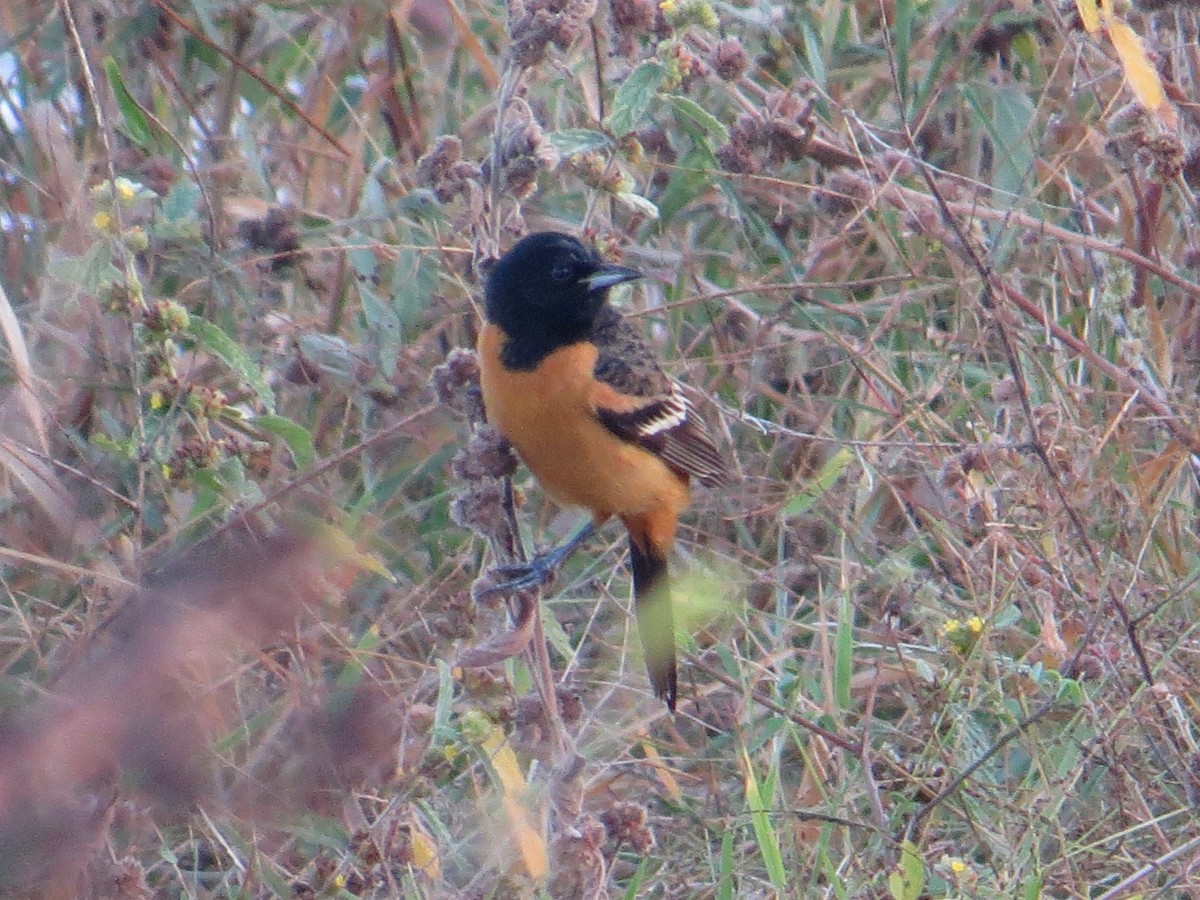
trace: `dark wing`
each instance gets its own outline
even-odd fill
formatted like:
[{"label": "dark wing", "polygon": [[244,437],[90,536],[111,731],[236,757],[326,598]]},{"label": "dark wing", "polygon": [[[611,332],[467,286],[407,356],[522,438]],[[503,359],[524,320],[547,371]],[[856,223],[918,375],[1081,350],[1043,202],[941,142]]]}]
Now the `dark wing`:
[{"label": "dark wing", "polygon": [[654,398],[640,406],[622,412],[601,406],[596,410],[601,421],[611,431],[623,439],[639,445],[662,458],[671,467],[696,478],[706,485],[722,484],[726,476],[725,464],[705,425],[679,390],[674,388],[670,394]]},{"label": "dark wing", "polygon": [[716,485],[726,480],[726,465],[706,426],[680,388],[663,374],[653,355],[632,327],[609,306],[599,315],[591,337],[600,351],[594,373],[602,389],[597,393],[596,412],[601,422],[616,435],[655,454],[677,471],[696,478],[704,485]]}]

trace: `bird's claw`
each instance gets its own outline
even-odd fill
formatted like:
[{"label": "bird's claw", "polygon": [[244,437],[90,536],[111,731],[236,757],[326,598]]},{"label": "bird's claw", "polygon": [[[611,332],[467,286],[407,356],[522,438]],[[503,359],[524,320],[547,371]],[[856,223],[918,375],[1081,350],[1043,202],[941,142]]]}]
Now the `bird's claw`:
[{"label": "bird's claw", "polygon": [[477,583],[474,593],[478,597],[485,597],[499,593],[509,593],[542,587],[552,580],[561,566],[583,542],[594,533],[594,523],[589,522],[565,543],[537,555],[526,562],[495,565],[489,569],[486,578],[487,584]]},{"label": "bird's claw", "polygon": [[550,582],[556,574],[556,566],[544,557],[538,556],[528,562],[496,565],[488,571],[489,579],[496,579],[478,592],[484,596],[499,593],[509,593],[541,587]]}]

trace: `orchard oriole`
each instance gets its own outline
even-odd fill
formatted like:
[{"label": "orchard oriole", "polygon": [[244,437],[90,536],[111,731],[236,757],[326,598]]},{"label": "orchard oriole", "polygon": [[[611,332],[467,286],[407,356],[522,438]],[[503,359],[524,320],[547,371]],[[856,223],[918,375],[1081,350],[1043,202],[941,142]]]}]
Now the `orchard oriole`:
[{"label": "orchard oriole", "polygon": [[[675,647],[667,562],[675,540],[678,515],[690,501],[689,480],[713,485],[725,480],[726,466],[705,425],[681,390],[663,373],[654,356],[630,324],[607,302],[610,287],[643,276],[637,270],[609,263],[570,235],[548,232],[527,236],[500,258],[486,279],[485,322],[478,340],[482,393],[488,419],[512,444],[547,493],[559,503],[588,508],[593,522],[566,546],[573,548],[595,526],[616,515],[628,530],[636,612],[651,685],[673,712],[677,693]],[[533,561],[557,565],[565,554],[555,551]]]}]

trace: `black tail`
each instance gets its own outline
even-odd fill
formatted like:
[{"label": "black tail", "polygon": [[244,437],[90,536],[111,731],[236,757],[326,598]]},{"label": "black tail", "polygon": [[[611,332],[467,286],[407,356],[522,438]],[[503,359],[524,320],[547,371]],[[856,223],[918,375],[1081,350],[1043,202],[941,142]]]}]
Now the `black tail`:
[{"label": "black tail", "polygon": [[650,681],[657,697],[663,699],[671,711],[675,712],[677,689],[677,674],[674,629],[667,561],[652,548],[642,548],[630,533],[630,550],[636,613]]}]

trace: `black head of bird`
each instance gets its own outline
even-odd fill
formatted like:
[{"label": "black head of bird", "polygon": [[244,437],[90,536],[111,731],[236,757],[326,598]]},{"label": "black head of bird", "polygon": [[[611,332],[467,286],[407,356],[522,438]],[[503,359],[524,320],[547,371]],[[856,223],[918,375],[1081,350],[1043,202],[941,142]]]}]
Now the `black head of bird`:
[{"label": "black head of bird", "polygon": [[642,273],[631,268],[603,261],[599,254],[571,236],[555,232],[540,232],[525,237],[498,260],[487,277],[485,296],[487,318],[511,336],[517,332],[528,332],[535,321],[541,339],[560,346],[584,339],[607,299],[609,289],[615,285],[642,277]]}]

